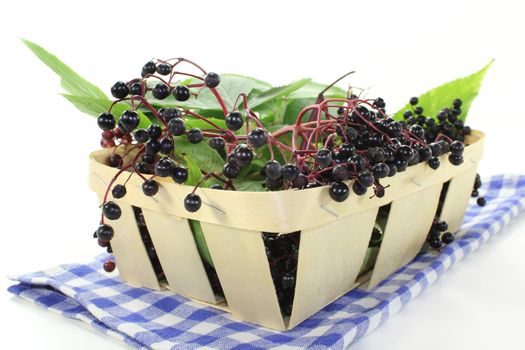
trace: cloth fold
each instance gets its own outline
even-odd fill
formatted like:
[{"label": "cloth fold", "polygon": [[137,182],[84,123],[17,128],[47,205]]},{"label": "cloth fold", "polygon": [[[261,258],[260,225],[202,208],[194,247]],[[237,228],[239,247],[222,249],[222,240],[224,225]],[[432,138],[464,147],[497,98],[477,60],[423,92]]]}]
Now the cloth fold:
[{"label": "cloth fold", "polygon": [[430,252],[421,254],[371,291],[354,289],[305,321],[291,331],[281,332],[234,320],[229,314],[197,303],[167,291],[159,292],[132,286],[106,274],[101,269],[101,262],[107,258],[106,254],[99,256],[87,264],[68,264],[44,271],[9,277],[19,283],[8,288],[11,293],[67,317],[85,322],[104,333],[122,340],[136,348],[153,349],[182,349],[205,348],[230,349],[265,349],[281,347],[302,349],[308,347],[338,349],[345,348],[373,330],[394,315],[435,281],[452,266],[477,249],[511,222],[525,207],[525,176],[499,175],[486,180],[480,192],[487,200],[486,206],[480,207],[472,200],[465,216],[465,221],[455,241],[440,252]]}]

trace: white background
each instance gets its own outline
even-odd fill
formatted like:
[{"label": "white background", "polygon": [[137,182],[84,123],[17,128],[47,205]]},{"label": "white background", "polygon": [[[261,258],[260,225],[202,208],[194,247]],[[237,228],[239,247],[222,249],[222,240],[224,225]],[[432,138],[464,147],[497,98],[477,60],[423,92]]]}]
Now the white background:
[{"label": "white background", "polygon": [[[64,1],[1,1],[0,46],[2,149],[0,181],[2,203],[2,234],[0,274],[32,271],[61,263],[85,261],[101,251],[91,237],[99,216],[95,196],[87,187],[87,155],[98,146],[99,133],[94,119],[80,113],[60,96],[59,79],[21,44],[17,37],[27,38],[44,46],[106,92],[115,81],[135,77],[144,63],[152,57],[184,56],[193,59],[212,71],[238,73],[258,77],[277,85],[308,76],[327,83],[350,69],[357,71],[350,82],[357,86],[370,87],[369,96],[383,96],[391,113],[403,105],[408,98],[443,82],[478,70],[492,58],[496,60],[470,113],[469,125],[487,132],[486,152],[480,170],[483,176],[498,173],[525,173],[523,152],[524,114],[524,4],[519,1],[296,1],[183,1]],[[525,278],[523,257],[525,218],[521,217],[505,233],[455,267],[393,319],[357,344],[353,349],[443,349],[524,349],[523,328]],[[10,296],[4,291],[10,281],[0,278],[0,311],[2,348],[118,349],[126,346],[90,330],[79,322],[70,321]]]}]

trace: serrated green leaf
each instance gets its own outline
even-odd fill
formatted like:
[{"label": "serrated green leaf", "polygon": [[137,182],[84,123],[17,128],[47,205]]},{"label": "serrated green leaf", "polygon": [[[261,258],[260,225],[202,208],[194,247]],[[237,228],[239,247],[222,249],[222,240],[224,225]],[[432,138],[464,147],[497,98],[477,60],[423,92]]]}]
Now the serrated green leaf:
[{"label": "serrated green leaf", "polygon": [[64,63],[55,56],[40,46],[30,41],[23,39],[21,39],[26,46],[45,64],[61,77],[61,85],[69,94],[79,96],[85,96],[102,99],[107,99],[106,95],[97,87],[80,76]]},{"label": "serrated green leaf", "polygon": [[[419,105],[423,108],[425,116],[436,118],[440,110],[451,105],[455,98],[459,98],[463,101],[461,108],[462,112],[458,119],[465,120],[469,109],[474,99],[477,95],[481,86],[482,80],[493,62],[493,60],[480,70],[470,75],[444,84],[425,93],[419,97]],[[411,108],[410,104],[407,104],[392,117],[397,120],[403,120],[403,113]]]},{"label": "serrated green leaf", "polygon": [[[113,102],[107,99],[102,99],[84,96],[76,96],[72,95],[62,94],[62,96],[72,103],[76,108],[85,113],[92,116],[96,117],[103,112],[109,111],[108,110],[112,103]],[[123,112],[130,109],[130,105],[123,103],[116,103],[112,108],[111,112],[117,120],[121,116]],[[136,111],[139,115],[140,119],[139,128],[144,128],[148,127],[152,123],[144,113],[140,111]]]},{"label": "serrated green leaf", "polygon": [[252,99],[248,101],[248,106],[253,109],[255,109],[259,106],[265,103],[278,98],[289,95],[301,88],[311,81],[310,79],[302,79],[283,86],[278,87],[274,87],[270,89],[263,92]]},{"label": "serrated green leaf", "polygon": [[199,168],[207,173],[211,172],[220,173],[224,164],[223,158],[205,142],[202,142],[198,144],[191,144],[182,136],[174,137],[175,141],[175,154],[183,160],[184,154],[189,155]]},{"label": "serrated green leaf", "polygon": [[211,266],[213,267],[214,265],[205,239],[200,222],[195,220],[188,220],[192,231],[194,236],[195,241],[200,255],[202,259]]},{"label": "serrated green leaf", "polygon": [[188,177],[186,181],[185,180],[185,184],[191,186],[195,186],[199,181],[202,177],[202,174],[198,165],[192,158],[192,157],[187,154],[184,157],[188,171]]}]

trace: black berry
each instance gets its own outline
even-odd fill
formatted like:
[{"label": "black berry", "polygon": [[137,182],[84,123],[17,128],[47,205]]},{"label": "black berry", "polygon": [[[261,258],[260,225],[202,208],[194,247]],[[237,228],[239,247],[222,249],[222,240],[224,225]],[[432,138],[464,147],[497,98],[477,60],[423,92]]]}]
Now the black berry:
[{"label": "black berry", "polygon": [[201,142],[203,138],[203,136],[202,131],[198,128],[194,128],[190,130],[189,129],[187,136],[189,142],[193,144],[197,144]]},{"label": "black berry", "polygon": [[121,209],[115,202],[109,201],[104,204],[103,208],[103,212],[105,217],[110,220],[116,220],[120,218],[121,214],[122,214]]},{"label": "black berry", "polygon": [[329,193],[331,198],[336,201],[338,202],[342,202],[348,198],[350,191],[348,187],[345,183],[341,182],[334,182],[330,188]]},{"label": "black berry", "polygon": [[204,81],[205,85],[209,88],[213,88],[217,87],[220,83],[220,77],[218,74],[211,72],[210,72],[205,76]]},{"label": "black berry", "polygon": [[243,125],[243,121],[242,117],[240,113],[236,111],[235,111],[228,113],[228,114],[225,119],[226,123],[226,125],[230,130],[235,131],[239,130],[242,126]]},{"label": "black berry", "polygon": [[170,89],[166,84],[162,83],[158,83],[152,90],[153,97],[158,100],[162,100],[168,97],[170,93]]},{"label": "black berry", "polygon": [[116,185],[115,185],[112,191],[112,196],[117,199],[123,198],[126,195],[127,191],[125,186],[123,185],[118,184]]},{"label": "black berry", "polygon": [[99,115],[97,119],[97,123],[100,128],[105,131],[111,130],[114,129],[116,123],[115,120],[114,116],[110,113],[108,112],[104,112]]},{"label": "black berry", "polygon": [[174,167],[172,173],[172,178],[176,183],[181,184],[185,182],[187,180],[188,176],[188,171],[186,168],[180,167]]},{"label": "black berry", "polygon": [[119,99],[123,99],[130,93],[129,88],[126,83],[120,81],[116,83],[111,87],[111,93],[115,98]]},{"label": "black berry", "polygon": [[173,91],[173,94],[176,100],[179,101],[183,102],[188,100],[190,96],[190,92],[188,88],[185,86],[181,85],[177,85]]},{"label": "black berry", "polygon": [[191,193],[185,197],[184,202],[184,206],[187,211],[191,212],[195,212],[199,210],[202,204],[201,199],[197,194]]},{"label": "black berry", "polygon": [[143,193],[147,196],[153,196],[157,193],[159,189],[159,185],[158,184],[155,180],[150,179],[143,182],[142,187]]},{"label": "black berry", "polygon": [[100,240],[106,241],[110,241],[113,237],[114,236],[114,232],[113,228],[109,225],[105,224],[103,224],[99,226],[96,232],[97,236]]}]

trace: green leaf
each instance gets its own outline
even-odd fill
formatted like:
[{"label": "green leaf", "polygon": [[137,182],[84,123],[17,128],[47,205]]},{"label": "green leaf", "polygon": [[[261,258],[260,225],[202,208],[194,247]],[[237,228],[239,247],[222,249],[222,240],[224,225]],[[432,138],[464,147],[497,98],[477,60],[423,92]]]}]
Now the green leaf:
[{"label": "green leaf", "polygon": [[[458,119],[465,120],[469,109],[474,99],[477,95],[481,86],[482,80],[493,62],[493,59],[490,63],[477,72],[470,75],[444,84],[425,93],[419,97],[419,104],[424,110],[424,115],[437,119],[437,115],[441,109],[452,104],[453,100],[457,97],[463,101],[461,108],[462,112]],[[397,120],[402,120],[404,111],[411,109],[411,105],[407,104],[392,117]]]},{"label": "green leaf", "polygon": [[[302,109],[306,107],[315,103],[317,98],[318,97],[313,97],[309,98],[299,98],[290,100],[287,105],[283,121],[284,124],[290,125],[295,123],[298,115]],[[308,114],[310,112],[307,112],[307,116]]]},{"label": "green leaf", "polygon": [[263,187],[264,181],[239,180],[234,180],[234,185],[237,191],[244,191],[261,192],[265,192],[267,188]]},{"label": "green leaf", "polygon": [[175,141],[175,152],[178,157],[183,158],[185,154],[190,156],[200,169],[208,173],[213,171],[213,172],[217,173],[221,172],[224,164],[223,158],[205,142],[202,142],[198,144],[190,144],[183,136],[174,137]]},{"label": "green leaf", "polygon": [[[233,74],[221,74],[221,84],[216,88],[229,110],[231,110],[239,94],[244,93],[248,96],[253,89],[261,90],[267,90],[272,87],[267,83],[257,79]],[[209,88],[204,88],[199,91],[198,97],[191,97],[188,101],[182,102],[178,102],[171,96],[164,100],[156,100],[151,96],[148,95],[148,99],[157,107],[178,107],[192,109],[199,109],[218,110],[222,112],[221,106]],[[238,102],[239,104],[243,101],[239,98]]]},{"label": "green leaf", "polygon": [[23,39],[21,39],[26,46],[45,64],[61,77],[61,85],[70,94],[78,96],[85,96],[103,99],[107,99],[106,95],[97,87],[80,76],[64,63],[55,56],[40,46],[30,41]]},{"label": "green leaf", "polygon": [[296,81],[286,85],[278,87],[274,87],[270,89],[263,92],[248,102],[248,106],[253,109],[265,103],[278,98],[289,95],[304,86],[312,80],[309,79],[301,79],[303,80]]},{"label": "green leaf", "polygon": [[[190,116],[185,116],[184,119],[187,128],[198,128],[202,130],[209,129],[215,129],[210,124],[203,120]],[[223,128],[226,129],[226,123],[224,119],[210,118],[206,118],[206,119]]]},{"label": "green leaf", "polygon": [[[105,98],[96,98],[84,96],[76,96],[72,95],[62,94],[62,96],[72,103],[76,108],[85,113],[92,116],[96,117],[103,112],[107,112],[109,108],[113,102]],[[129,105],[125,103],[116,103],[112,108],[111,112],[117,120],[121,116],[123,112],[130,109]],[[148,127],[152,123],[144,113],[140,111],[136,111],[139,115],[140,119],[139,128],[144,128]]]},{"label": "green leaf", "polygon": [[199,181],[202,178],[202,174],[198,165],[192,158],[192,157],[186,154],[184,157],[188,171],[188,177],[186,181],[185,180],[185,184],[191,186],[195,186]]},{"label": "green leaf", "polygon": [[197,247],[200,255],[203,260],[211,266],[214,267],[213,262],[204,236],[200,222],[195,220],[188,220],[190,225],[191,230],[192,230]]},{"label": "green leaf", "polygon": [[[310,82],[299,89],[292,94],[291,94],[290,98],[313,98],[314,100],[318,97],[319,93],[325,89],[329,84],[322,84],[310,81]],[[337,86],[333,86],[324,93],[324,98],[345,98],[347,95],[345,90]]]}]

